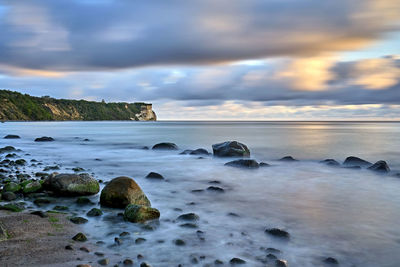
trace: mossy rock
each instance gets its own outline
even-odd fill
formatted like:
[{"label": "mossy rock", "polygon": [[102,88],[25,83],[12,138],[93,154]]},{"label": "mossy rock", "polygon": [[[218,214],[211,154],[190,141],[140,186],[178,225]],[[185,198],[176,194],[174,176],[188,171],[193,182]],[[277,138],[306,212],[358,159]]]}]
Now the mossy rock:
[{"label": "mossy rock", "polygon": [[59,195],[66,196],[81,196],[97,194],[100,190],[100,186],[97,180],[96,180],[88,174],[84,173],[85,174],[64,174],[52,175],[47,178],[43,184],[45,188],[54,192]]},{"label": "mossy rock", "polygon": [[108,183],[103,189],[101,193],[100,199],[100,203],[105,206],[116,208],[124,208],[130,204],[134,204],[146,206],[151,206],[150,202],[137,183],[131,178],[122,176],[115,178]]},{"label": "mossy rock", "polygon": [[157,209],[153,208],[147,206],[130,204],[125,208],[124,217],[127,220],[131,222],[138,223],[142,223],[146,221],[151,220],[157,219],[160,217],[160,213]]},{"label": "mossy rock", "polygon": [[87,241],[87,237],[82,233],[79,233],[75,235],[72,239],[76,241],[83,242]]},{"label": "mossy rock", "polygon": [[13,193],[17,192],[21,190],[21,186],[19,184],[12,182],[7,183],[3,188],[3,191],[6,192],[13,192]]},{"label": "mossy rock", "polygon": [[91,217],[100,216],[104,213],[99,209],[97,208],[92,208],[88,213],[87,211],[87,216]]},{"label": "mossy rock", "polygon": [[25,165],[27,163],[26,160],[22,159],[19,159],[15,161],[15,164],[21,166]]},{"label": "mossy rock", "polygon": [[24,194],[33,193],[40,191],[42,188],[42,186],[40,182],[38,181],[34,181],[29,183],[24,186],[23,191]]},{"label": "mossy rock", "polygon": [[77,224],[83,224],[88,222],[88,220],[82,217],[70,217],[69,219],[72,223]]},{"label": "mossy rock", "polygon": [[15,204],[10,203],[8,204],[7,204],[0,206],[0,210],[6,210],[14,212],[20,212],[24,210],[25,209],[23,205],[24,204],[19,203]]}]

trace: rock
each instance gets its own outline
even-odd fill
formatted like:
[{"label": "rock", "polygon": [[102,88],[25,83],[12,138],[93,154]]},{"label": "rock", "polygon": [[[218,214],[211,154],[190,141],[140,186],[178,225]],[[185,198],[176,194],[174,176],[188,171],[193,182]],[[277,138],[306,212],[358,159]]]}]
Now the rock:
[{"label": "rock", "polygon": [[198,226],[196,224],[192,223],[183,223],[185,224],[181,224],[178,226],[185,228],[190,228],[195,229],[193,228],[198,228]]},{"label": "rock", "polygon": [[36,137],[35,142],[50,142],[55,140],[51,137],[43,136],[44,137],[37,138]]},{"label": "rock", "polygon": [[213,186],[209,186],[207,189],[207,191],[221,193],[225,192],[224,191],[224,189],[219,187]]},{"label": "rock", "polygon": [[283,238],[288,239],[290,236],[288,232],[284,230],[277,228],[269,228],[271,229],[267,229],[266,228],[265,233],[267,233],[275,237]]},{"label": "rock", "polygon": [[99,193],[100,187],[98,181],[92,177],[88,174],[59,174],[57,175],[52,175],[47,178],[46,179],[43,185],[46,189],[50,190],[59,195],[66,196],[76,196],[91,195]]},{"label": "rock", "polygon": [[155,150],[178,150],[178,146],[176,144],[167,142],[162,142],[164,143],[159,143],[153,146],[152,149]]},{"label": "rock", "polygon": [[0,148],[0,153],[2,153],[16,151],[16,149],[12,146],[6,146],[2,148]]},{"label": "rock", "polygon": [[343,165],[349,166],[353,166],[368,167],[372,165],[373,164],[369,162],[360,158],[352,156],[348,157],[347,157],[343,163]]},{"label": "rock", "polygon": [[40,182],[38,181],[33,181],[29,183],[24,186],[23,191],[24,194],[33,193],[40,191],[42,188],[42,186]]},{"label": "rock", "polygon": [[21,190],[21,186],[19,184],[12,182],[10,182],[6,184],[3,188],[3,192],[11,192],[15,193]]},{"label": "rock", "polygon": [[371,166],[367,168],[369,169],[377,172],[379,172],[385,173],[390,172],[390,169],[388,165],[385,161],[381,160],[379,161],[378,161]]},{"label": "rock", "polygon": [[89,198],[85,197],[78,197],[76,201],[77,204],[82,205],[88,205],[93,204],[91,200]]},{"label": "rock", "polygon": [[117,208],[125,208],[129,204],[133,204],[147,206],[151,206],[150,202],[146,196],[141,189],[132,178],[122,176],[115,178],[108,183],[104,188],[101,193],[100,199],[100,203],[105,206]]},{"label": "rock", "polygon": [[4,136],[4,139],[20,139],[20,136],[16,135],[13,135],[12,134]]},{"label": "rock", "polygon": [[140,244],[146,241],[146,239],[144,238],[137,238],[135,241],[136,244]]},{"label": "rock", "polygon": [[99,264],[105,266],[103,265],[108,265],[109,263],[109,259],[105,258],[98,261]]},{"label": "rock", "polygon": [[77,267],[93,267],[89,264],[78,264]]},{"label": "rock", "polygon": [[73,247],[70,245],[66,245],[65,248],[67,250],[73,250]]},{"label": "rock", "polygon": [[327,264],[336,265],[340,264],[339,263],[335,258],[331,257],[328,257],[324,259],[323,262]]},{"label": "rock", "polygon": [[151,179],[156,179],[161,180],[165,178],[160,174],[155,172],[150,172],[146,177],[146,178]]},{"label": "rock", "polygon": [[22,166],[26,164],[27,163],[26,160],[22,159],[19,159],[15,161],[15,165]]},{"label": "rock", "polygon": [[140,205],[130,204],[125,208],[124,217],[125,219],[131,222],[136,223],[142,223],[146,221],[151,220],[157,219],[160,217],[160,213],[157,209],[146,206]]},{"label": "rock", "polygon": [[201,148],[194,150],[188,153],[191,155],[207,155],[211,154],[205,149]]},{"label": "rock", "polygon": [[174,244],[177,246],[184,246],[186,243],[181,239],[176,239],[175,241],[174,239]]},{"label": "rock", "polygon": [[286,156],[280,159],[279,160],[279,161],[283,161],[288,162],[299,161],[295,159],[291,156]]},{"label": "rock", "polygon": [[333,159],[326,159],[322,161],[319,162],[330,166],[339,166],[340,164],[340,163]]},{"label": "rock", "polygon": [[284,260],[279,260],[279,259],[275,261],[275,266],[278,267],[287,267],[288,265],[286,261]]},{"label": "rock", "polygon": [[0,210],[6,210],[14,212],[20,212],[24,210],[25,209],[23,205],[19,203],[17,204],[7,203],[9,204],[1,205],[0,206]]},{"label": "rock", "polygon": [[231,265],[246,264],[246,261],[242,259],[238,258],[234,257],[236,258],[232,258],[229,262]]},{"label": "rock", "polygon": [[34,211],[30,213],[30,214],[38,216],[42,218],[47,218],[48,216],[47,214],[42,211]]},{"label": "rock", "polygon": [[96,252],[94,253],[96,256],[103,257],[105,254],[101,252],[100,252]]},{"label": "rock", "polygon": [[259,167],[268,167],[272,165],[269,164],[264,162],[260,162],[259,165]]},{"label": "rock", "polygon": [[75,241],[83,242],[87,241],[87,237],[82,233],[79,233],[75,235],[72,239]]},{"label": "rock", "polygon": [[212,145],[213,152],[214,156],[223,157],[250,157],[250,152],[247,146],[243,144],[236,141],[227,141],[225,142]]},{"label": "rock", "polygon": [[152,266],[147,263],[146,262],[142,262],[140,265],[140,267],[150,267]]},{"label": "rock", "polygon": [[8,201],[11,201],[16,199],[18,197],[12,192],[5,192],[1,194],[1,199]]},{"label": "rock", "polygon": [[89,221],[85,218],[81,217],[72,217],[68,219],[75,224],[83,224],[88,222]]},{"label": "rock", "polygon": [[183,214],[179,216],[178,216],[177,220],[180,221],[198,221],[200,219],[198,215],[194,213],[185,213],[187,214]]},{"label": "rock", "polygon": [[132,260],[128,258],[124,260],[123,263],[123,264],[128,266],[133,265],[133,260]]},{"label": "rock", "polygon": [[91,251],[86,247],[81,247],[79,250],[89,253]]},{"label": "rock", "polygon": [[187,149],[185,150],[178,154],[182,155],[185,155],[189,154],[194,150]]},{"label": "rock", "polygon": [[251,159],[241,159],[237,160],[231,161],[227,163],[224,164],[227,166],[242,168],[246,168],[251,169],[259,168],[259,164],[255,160]]},{"label": "rock", "polygon": [[40,207],[43,206],[50,204],[52,201],[50,199],[44,198],[37,198],[32,202],[36,205]]},{"label": "rock", "polygon": [[65,206],[60,206],[58,205],[54,207],[53,210],[64,211],[69,210],[69,208]]},{"label": "rock", "polygon": [[104,213],[99,209],[95,208],[92,208],[88,213],[87,211],[87,216],[91,217],[100,216]]}]

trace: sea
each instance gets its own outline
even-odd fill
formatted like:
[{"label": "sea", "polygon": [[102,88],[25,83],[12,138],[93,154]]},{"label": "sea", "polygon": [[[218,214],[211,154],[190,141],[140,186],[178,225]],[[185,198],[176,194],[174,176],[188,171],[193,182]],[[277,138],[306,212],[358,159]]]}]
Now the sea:
[{"label": "sea", "polygon": [[[331,257],[336,259],[341,266],[400,266],[400,179],[397,175],[400,171],[400,122],[269,122],[177,121],[137,122],[110,121],[104,122],[8,122],[0,124],[0,137],[9,134],[18,134],[22,139],[0,139],[0,147],[11,145],[22,150],[24,159],[42,161],[44,165],[26,167],[26,172],[30,174],[40,171],[46,166],[60,164],[60,173],[73,173],[72,168],[79,167],[105,183],[118,176],[128,176],[135,180],[161,214],[160,220],[145,226],[124,221],[120,210],[100,207],[99,195],[89,197],[95,204],[89,207],[75,205],[72,199],[61,198],[56,205],[64,204],[70,207],[70,213],[88,218],[89,222],[81,226],[91,242],[111,260],[111,266],[128,257],[133,259],[137,267],[142,261],[157,266],[214,266],[219,259],[227,267],[231,258],[241,258],[249,266],[275,266],[275,258],[285,260],[288,266],[325,266],[324,259]],[[206,148],[212,154],[212,144],[236,139],[249,147],[252,159],[270,164],[270,166],[252,170],[225,166],[232,159],[210,156],[186,155],[179,154],[186,149]],[[357,156],[373,163],[385,159],[392,171],[386,175],[368,170],[327,166],[319,161],[330,158],[342,163],[347,156]],[[196,213],[200,219],[193,227],[184,227],[177,217],[183,213]],[[152,145],[161,142],[174,142],[180,149],[175,151],[151,150]],[[264,231],[269,228],[280,228],[288,232],[291,238],[283,240],[269,235]],[[105,214],[95,218],[84,215],[92,206],[101,208]],[[165,180],[157,181],[144,178],[150,171],[164,175]],[[55,142],[34,142],[34,138],[51,135]],[[223,188],[223,192],[210,192],[205,189],[213,185]],[[278,159],[290,155],[299,161],[283,162]],[[174,243],[178,239],[184,240],[184,245],[178,246]],[[119,236],[123,231],[130,234],[124,237]],[[49,210],[51,206],[39,208]]]}]

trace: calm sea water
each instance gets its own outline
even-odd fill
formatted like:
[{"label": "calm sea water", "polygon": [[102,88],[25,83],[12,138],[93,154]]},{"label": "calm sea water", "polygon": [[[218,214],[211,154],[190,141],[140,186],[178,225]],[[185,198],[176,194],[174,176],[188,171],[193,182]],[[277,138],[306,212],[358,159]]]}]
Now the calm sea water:
[{"label": "calm sea water", "polygon": [[[72,167],[82,167],[94,174],[96,178],[106,181],[122,175],[134,178],[152,202],[152,206],[159,209],[161,213],[160,223],[154,231],[145,230],[137,225],[125,222],[116,214],[122,211],[104,208],[105,214],[100,218],[90,218],[84,229],[91,241],[105,241],[99,249],[115,260],[142,254],[145,261],[155,266],[193,266],[192,258],[197,257],[200,267],[220,258],[226,265],[231,258],[238,257],[246,260],[249,266],[266,266],[259,261],[268,254],[262,248],[274,247],[282,251],[277,257],[288,261],[289,266],[323,266],[321,259],[334,256],[342,266],[400,266],[400,179],[392,175],[379,175],[370,171],[328,167],[317,162],[326,158],[333,158],[341,162],[348,156],[352,155],[361,157],[372,162],[382,159],[388,162],[394,173],[400,172],[400,123],[296,122],[9,122],[0,125],[0,135],[17,134],[23,138],[16,140],[0,139],[0,146],[12,145],[32,155],[24,158],[41,160],[47,164],[60,163],[63,171],[71,172]],[[269,163],[273,166],[256,170],[245,170],[224,166],[228,159],[208,157],[199,160],[197,156],[179,155],[177,151],[155,151],[138,149],[142,146],[151,146],[159,142],[175,142],[181,150],[188,149],[205,148],[211,152],[211,145],[225,140],[236,140],[247,144],[251,150],[252,158]],[[175,220],[181,213],[193,212],[201,216],[197,229],[183,228]],[[292,235],[286,243],[267,236],[263,231],[268,227],[277,227],[285,229]],[[206,192],[193,194],[192,190],[207,188],[212,180],[218,180],[225,192],[221,194]],[[144,178],[149,171],[160,172],[167,180],[161,182],[149,181]],[[114,243],[114,238],[124,231],[132,233],[118,247]],[[65,204],[70,205],[77,214],[85,214],[90,207],[73,207],[68,199],[61,199]],[[34,137],[51,136],[57,141],[49,143],[34,143]],[[290,154],[301,161],[293,163],[278,162],[277,159]],[[185,246],[175,246],[172,241],[179,238],[186,242]],[[140,237],[147,240],[138,245],[133,241]],[[203,231],[204,240],[199,239],[197,230]],[[237,213],[239,217],[228,216],[230,212]],[[31,173],[42,169],[33,167]],[[93,201],[98,202],[98,196],[93,196]]]}]

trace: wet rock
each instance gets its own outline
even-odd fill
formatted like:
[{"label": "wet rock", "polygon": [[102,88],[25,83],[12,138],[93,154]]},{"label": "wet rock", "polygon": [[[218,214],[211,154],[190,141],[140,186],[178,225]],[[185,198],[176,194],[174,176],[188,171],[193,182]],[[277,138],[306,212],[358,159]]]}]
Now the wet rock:
[{"label": "wet rock", "polygon": [[87,237],[82,233],[79,233],[75,235],[72,239],[75,241],[83,242],[87,241]]},{"label": "wet rock", "polygon": [[132,260],[128,258],[124,260],[123,263],[124,265],[128,266],[133,265],[133,260]]},{"label": "wet rock", "polygon": [[33,181],[28,183],[24,186],[23,191],[24,194],[33,193],[41,191],[42,187],[42,184],[38,181]]},{"label": "wet rock", "polygon": [[152,148],[154,150],[178,150],[178,146],[176,144],[167,142],[162,142],[164,143],[159,143],[154,145]]},{"label": "wet rock", "polygon": [[205,149],[201,148],[194,150],[189,153],[191,155],[207,155],[211,154]]},{"label": "wet rock", "polygon": [[267,258],[270,260],[277,260],[277,257],[273,254],[270,253],[266,255],[266,259]]},{"label": "wet rock", "polygon": [[3,192],[11,192],[15,193],[21,190],[21,186],[19,184],[12,182],[10,182],[6,184],[3,188]]},{"label": "wet rock", "polygon": [[381,160],[379,161],[378,161],[368,168],[369,169],[373,171],[379,172],[386,173],[390,172],[390,169],[388,165],[385,161]]},{"label": "wet rock", "polygon": [[368,167],[372,165],[373,164],[369,162],[360,158],[352,156],[348,156],[343,163],[343,165],[348,166],[353,166]]},{"label": "wet rock", "polygon": [[44,172],[52,170],[59,170],[60,168],[61,167],[54,165],[56,166],[46,166],[43,170]]},{"label": "wet rock", "polygon": [[3,153],[15,151],[17,150],[12,146],[6,146],[2,148],[0,148],[0,154]]},{"label": "wet rock", "polygon": [[96,208],[92,208],[88,213],[87,211],[87,216],[92,217],[101,216],[103,213],[100,209]]},{"label": "wet rock", "polygon": [[118,235],[121,237],[129,236],[131,234],[128,232],[123,232]]},{"label": "wet rock", "polygon": [[272,165],[269,164],[264,162],[260,162],[259,165],[259,167],[268,167]]},{"label": "wet rock", "polygon": [[265,232],[266,233],[275,237],[277,237],[287,239],[290,237],[289,233],[287,231],[277,228],[268,228],[270,229],[266,229]]},{"label": "wet rock", "polygon": [[78,264],[77,267],[93,267],[89,264]]},{"label": "wet rock", "polygon": [[72,217],[68,219],[70,220],[70,221],[75,224],[83,224],[88,222],[89,221],[85,218],[81,217]]},{"label": "wet rock", "polygon": [[36,205],[40,207],[43,206],[50,204],[52,201],[50,199],[44,198],[37,198],[32,202]]},{"label": "wet rock", "polygon": [[20,212],[24,210],[25,209],[23,204],[19,203],[14,204],[12,203],[7,203],[9,204],[1,205],[0,206],[0,210],[6,210],[14,212]]},{"label": "wet rock", "polygon": [[187,149],[185,150],[178,154],[182,155],[185,155],[189,154],[194,150]]},{"label": "wet rock", "polygon": [[89,253],[91,251],[86,247],[81,247],[79,250]]},{"label": "wet rock", "polygon": [[238,258],[234,257],[236,258],[232,258],[229,262],[231,265],[235,265],[246,264],[246,261],[242,259]]},{"label": "wet rock", "polygon": [[333,159],[326,159],[322,161],[319,162],[330,166],[339,166],[340,164],[340,163]]},{"label": "wet rock", "polygon": [[323,262],[327,264],[334,265],[338,265],[339,263],[335,258],[331,257],[328,257],[324,259]]},{"label": "wet rock", "polygon": [[77,204],[82,205],[88,205],[93,204],[91,200],[89,198],[85,197],[78,197],[76,201]]},{"label": "wet rock", "polygon": [[142,262],[140,265],[140,267],[151,267],[151,265],[145,262]]},{"label": "wet rock", "polygon": [[205,191],[202,189],[194,189],[196,190],[191,190],[192,193],[201,193]]},{"label": "wet rock", "polygon": [[47,214],[42,211],[34,211],[30,213],[30,214],[38,216],[42,218],[47,218],[48,216]]},{"label": "wet rock", "polygon": [[22,166],[26,164],[27,163],[26,160],[22,159],[19,159],[15,161],[14,164],[18,166]]},{"label": "wet rock", "polygon": [[217,258],[214,262],[215,265],[223,265],[224,263],[224,262],[218,259]]},{"label": "wet rock", "polygon": [[176,239],[175,241],[174,239],[174,244],[177,246],[183,246],[187,244],[181,239]]},{"label": "wet rock", "polygon": [[160,217],[160,213],[157,209],[146,206],[140,205],[130,204],[125,208],[124,217],[125,219],[131,222],[136,223],[142,223],[146,221],[151,220],[157,219]]},{"label": "wet rock", "polygon": [[66,245],[65,248],[67,250],[73,250],[73,247],[70,245]]},{"label": "wet rock", "polygon": [[180,221],[198,221],[200,219],[198,215],[194,213],[185,213],[187,214],[183,214],[179,216],[178,216],[177,220]]},{"label": "wet rock", "polygon": [[238,214],[231,212],[227,214],[228,216],[235,217],[240,217]]},{"label": "wet rock", "polygon": [[81,172],[86,171],[82,168],[80,167],[76,167],[71,169],[75,172]]},{"label": "wet rock", "polygon": [[101,252],[100,252],[96,252],[94,253],[96,256],[103,257],[105,254]]},{"label": "wet rock", "polygon": [[266,251],[272,253],[279,254],[282,252],[278,249],[272,248],[267,248]]},{"label": "wet rock", "polygon": [[278,259],[278,260],[275,261],[275,266],[278,267],[286,267],[288,266],[287,261]]},{"label": "wet rock", "polygon": [[151,172],[145,177],[148,179],[152,179],[161,180],[165,178],[160,174],[155,172]]},{"label": "wet rock", "polygon": [[137,238],[135,241],[136,244],[140,244],[145,242],[147,240],[144,238]]},{"label": "wet rock", "polygon": [[227,141],[225,142],[212,145],[213,152],[214,156],[223,157],[250,157],[250,152],[247,146],[243,144],[236,141]]},{"label": "wet rock", "polygon": [[54,207],[53,210],[64,211],[68,210],[69,208],[65,206],[60,206],[58,205]]},{"label": "wet rock", "polygon": [[207,191],[221,193],[225,192],[223,191],[225,190],[219,187],[213,186],[209,186],[207,189]]},{"label": "wet rock", "polygon": [[1,194],[1,199],[8,201],[11,201],[16,199],[18,197],[12,192],[5,192]]},{"label": "wet rock", "polygon": [[88,174],[59,174],[57,175],[52,175],[47,178],[43,184],[44,187],[49,190],[52,191],[58,195],[67,196],[80,196],[97,194],[99,192],[100,188],[98,181]]},{"label": "wet rock", "polygon": [[105,258],[98,261],[99,264],[104,266],[109,264],[109,259]]},{"label": "wet rock", "polygon": [[194,229],[199,227],[195,224],[193,223],[185,223],[178,226],[180,226],[181,227],[186,228],[190,228]]},{"label": "wet rock", "polygon": [[55,140],[51,137],[44,136],[42,137],[37,138],[36,137],[35,142],[50,142]]},{"label": "wet rock", "polygon": [[9,135],[4,136],[4,139],[20,139],[20,136],[11,134]]},{"label": "wet rock", "polygon": [[100,199],[100,203],[105,206],[117,208],[125,208],[129,204],[133,204],[147,206],[151,206],[150,202],[146,196],[141,189],[133,179],[128,177],[117,177],[110,181],[104,188],[101,193]]},{"label": "wet rock", "polygon": [[227,166],[242,168],[246,168],[251,169],[259,168],[259,164],[255,160],[251,159],[241,159],[237,160],[231,161],[227,163],[224,164]]},{"label": "wet rock", "polygon": [[281,161],[290,162],[299,161],[295,159],[291,156],[284,156],[286,157],[282,157],[282,158],[278,160]]}]

